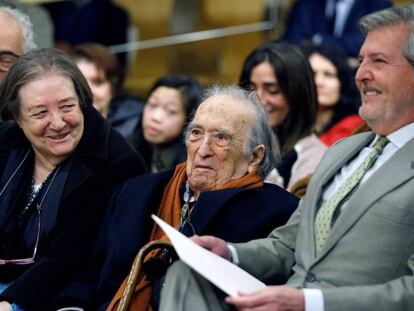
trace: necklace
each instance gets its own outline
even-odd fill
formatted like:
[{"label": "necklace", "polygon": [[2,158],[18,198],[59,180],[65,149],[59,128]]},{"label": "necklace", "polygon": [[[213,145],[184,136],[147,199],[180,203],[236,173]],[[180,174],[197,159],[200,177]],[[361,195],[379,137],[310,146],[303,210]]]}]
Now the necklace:
[{"label": "necklace", "polygon": [[42,204],[54,180],[56,175],[60,168],[60,166],[57,167],[57,168],[44,179],[40,185],[36,185],[34,180],[34,176],[32,176],[32,180],[30,192],[29,193],[27,202],[25,206],[22,214],[24,214],[29,208],[30,207],[37,196],[41,191],[44,185],[50,180],[45,191],[44,192],[40,201],[41,202],[37,204],[39,209]]}]

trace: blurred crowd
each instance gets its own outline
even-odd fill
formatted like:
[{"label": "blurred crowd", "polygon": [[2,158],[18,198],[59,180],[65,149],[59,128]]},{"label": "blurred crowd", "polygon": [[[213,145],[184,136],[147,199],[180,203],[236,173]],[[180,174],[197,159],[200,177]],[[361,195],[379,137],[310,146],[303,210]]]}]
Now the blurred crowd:
[{"label": "blurred crowd", "polygon": [[[214,308],[226,310],[232,304],[241,311],[255,303],[268,310],[278,304],[277,289],[267,286],[273,301],[254,297],[223,299],[223,293],[204,291],[209,286],[178,263],[169,268],[178,258],[170,248],[155,250],[145,257],[144,270],[131,285],[128,276],[136,254],[147,242],[167,239],[149,216],[154,213],[187,236],[217,236],[194,238],[195,242],[240,266],[272,285],[290,283],[295,291],[283,293],[299,304],[295,310],[365,310],[370,303],[382,304],[383,310],[409,310],[413,305],[413,211],[406,211],[414,199],[409,188],[413,181],[413,174],[377,195],[373,187],[382,187],[390,178],[387,163],[399,156],[411,157],[401,167],[393,162],[393,172],[413,171],[414,96],[413,42],[414,5],[396,6],[388,0],[291,0],[283,33],[277,39],[264,42],[250,51],[239,70],[239,78],[228,85],[203,80],[186,72],[168,72],[154,80],[143,97],[124,87],[130,64],[127,52],[114,54],[110,47],[131,41],[131,18],[125,8],[110,0],[77,0],[29,4],[23,1],[0,0],[0,310],[168,310],[172,302],[174,309],[191,310],[204,299],[207,305],[214,300]],[[280,257],[276,280],[256,266],[266,266],[269,254]],[[343,238],[330,245],[328,235],[348,220],[353,217],[356,225],[341,229]],[[394,273],[376,263],[370,264],[371,254],[387,257]],[[361,302],[349,302],[353,286],[367,295]],[[377,223],[368,216],[377,212],[395,224]],[[188,298],[190,289],[180,289],[187,282],[200,290],[190,294],[203,299]],[[319,217],[329,222],[328,228],[318,232]],[[385,238],[376,244],[377,234],[395,235],[399,239]],[[128,288],[133,289],[126,308],[123,298]],[[254,261],[252,250],[267,259]],[[380,184],[369,177],[374,173],[384,181]],[[317,288],[316,299],[309,294],[308,288]],[[318,214],[330,204],[329,216]],[[371,288],[374,284],[388,286],[388,290]],[[398,212],[385,211],[384,206],[397,207]],[[343,268],[351,277],[332,271]],[[364,261],[365,271],[353,267]],[[387,141],[380,148],[375,145],[385,137]],[[258,239],[256,244],[237,244]],[[307,253],[322,238],[323,243]],[[348,297],[348,304],[336,297]],[[362,211],[365,203],[373,209]],[[359,228],[363,222],[370,231]]]}]

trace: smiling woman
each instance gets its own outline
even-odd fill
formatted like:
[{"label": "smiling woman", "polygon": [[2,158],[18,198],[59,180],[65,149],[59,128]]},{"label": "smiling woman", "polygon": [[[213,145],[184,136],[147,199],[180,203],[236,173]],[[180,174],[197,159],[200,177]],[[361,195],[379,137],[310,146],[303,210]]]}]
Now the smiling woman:
[{"label": "smiling woman", "polygon": [[0,294],[1,305],[12,303],[25,310],[45,310],[69,280],[86,262],[109,198],[119,183],[131,176],[143,172],[143,164],[139,155],[132,150],[127,143],[92,107],[92,95],[87,83],[74,63],[63,53],[53,49],[44,49],[28,53],[16,60],[0,88],[1,116],[5,122],[0,123],[0,283],[3,290]]}]

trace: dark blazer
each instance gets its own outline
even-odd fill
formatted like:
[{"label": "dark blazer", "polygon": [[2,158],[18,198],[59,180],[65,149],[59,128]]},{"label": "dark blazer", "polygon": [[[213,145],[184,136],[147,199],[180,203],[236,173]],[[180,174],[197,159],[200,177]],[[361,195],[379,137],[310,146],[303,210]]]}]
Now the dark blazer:
[{"label": "dark blazer", "polygon": [[291,43],[300,44],[305,40],[311,40],[314,35],[318,34],[322,40],[322,44],[329,44],[339,46],[350,56],[356,57],[363,42],[363,36],[359,28],[359,19],[365,15],[392,6],[391,2],[387,0],[355,0],[350,12],[345,22],[342,35],[338,37],[333,36],[328,30],[327,20],[325,17],[325,10],[326,0],[297,0],[293,7],[290,14],[283,39]]},{"label": "dark blazer", "polygon": [[[157,174],[139,176],[127,182],[114,197],[106,218],[97,249],[97,260],[103,266],[100,276],[96,275],[87,279],[80,280],[68,289],[65,294],[66,305],[71,305],[71,302],[85,303],[94,300],[100,307],[93,306],[90,310],[103,310],[115,294],[123,280],[127,275],[133,260],[138,251],[148,240],[151,229],[154,223],[150,218],[150,213],[156,213],[165,187],[172,176],[173,170]],[[249,189],[239,188],[205,192],[200,195],[191,215],[191,222],[197,234],[207,234],[214,235],[233,242],[240,242],[266,236],[272,229],[285,223],[298,204],[298,199],[278,186],[266,184],[262,187],[257,189]],[[189,236],[193,235],[192,228],[185,226],[183,233]],[[96,295],[93,299],[93,290],[96,290]]]},{"label": "dark blazer", "polygon": [[[39,245],[43,250],[36,262],[32,265],[2,293],[0,299],[5,299],[15,303],[27,310],[44,310],[82,267],[88,259],[110,197],[120,183],[128,178],[144,171],[144,165],[141,158],[127,143],[94,109],[84,113],[85,126],[83,135],[73,154],[74,160],[63,191],[53,232],[48,239],[41,239]],[[0,126],[0,176],[2,175],[12,148],[28,148],[29,144],[19,127],[13,122],[2,122]],[[0,206],[0,210],[7,209],[7,206]]]}]

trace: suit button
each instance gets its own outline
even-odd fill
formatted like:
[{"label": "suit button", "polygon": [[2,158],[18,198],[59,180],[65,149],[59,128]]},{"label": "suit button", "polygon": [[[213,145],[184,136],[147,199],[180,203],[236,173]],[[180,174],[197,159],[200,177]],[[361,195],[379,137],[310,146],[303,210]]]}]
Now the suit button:
[{"label": "suit button", "polygon": [[310,272],[308,272],[306,276],[305,280],[310,283],[314,282],[318,281],[317,280],[314,274]]}]

